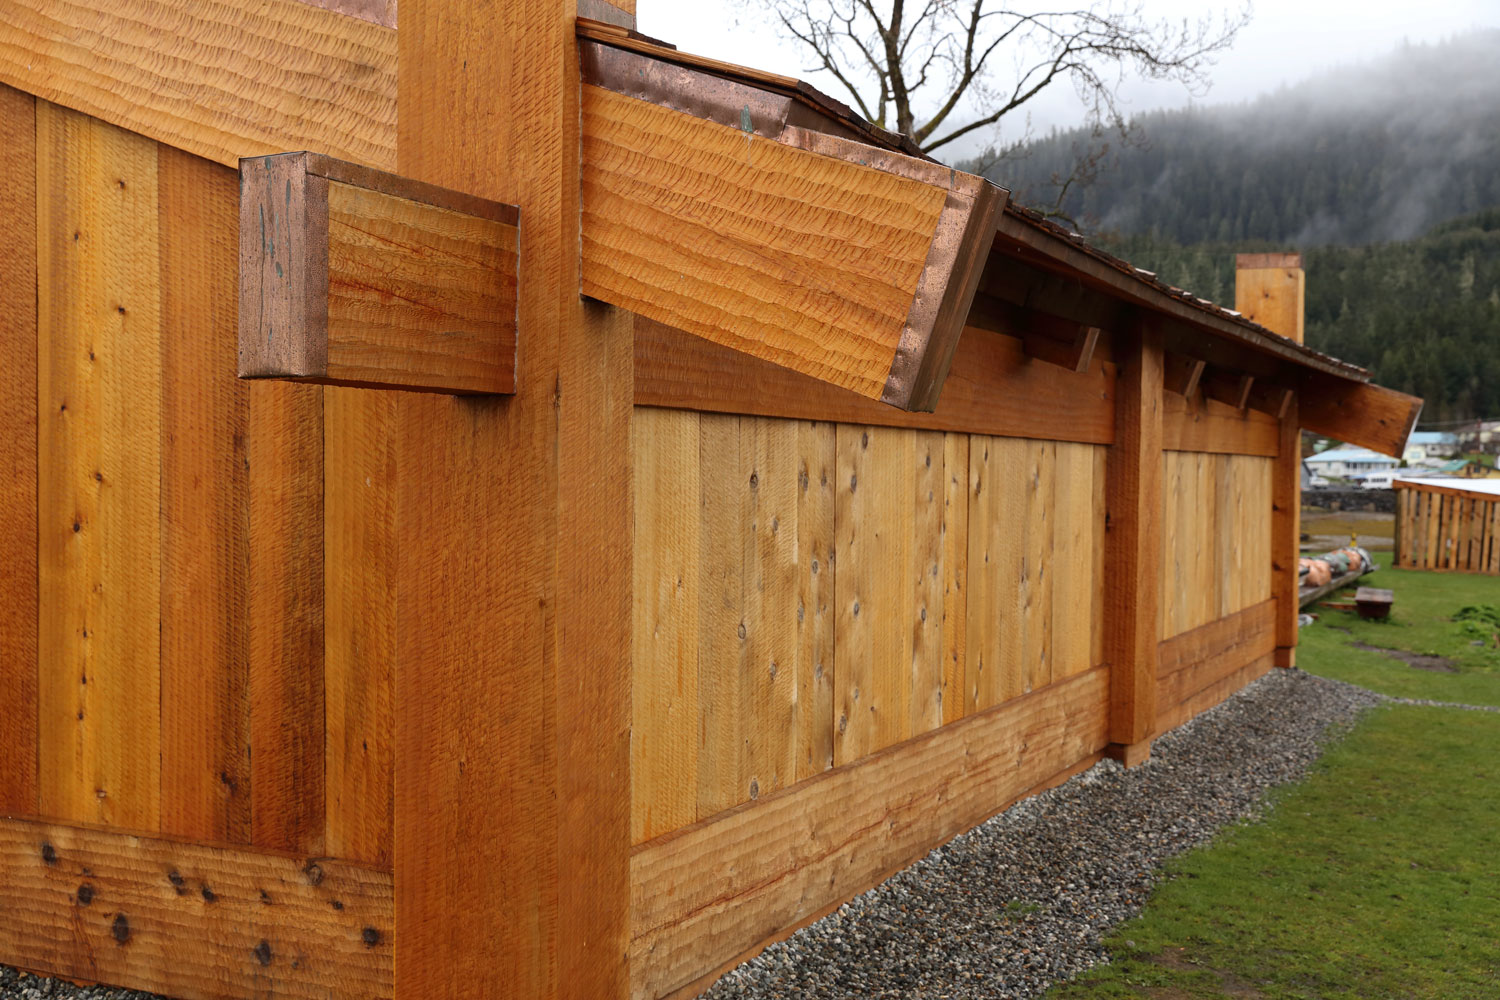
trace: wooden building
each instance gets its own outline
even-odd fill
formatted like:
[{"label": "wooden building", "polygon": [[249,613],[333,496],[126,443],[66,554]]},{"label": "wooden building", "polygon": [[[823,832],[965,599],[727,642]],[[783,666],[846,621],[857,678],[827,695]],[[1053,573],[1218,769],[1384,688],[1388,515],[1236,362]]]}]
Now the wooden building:
[{"label": "wooden building", "polygon": [[1296,261],[1244,259],[1238,313],[1170,288],[1008,203],[1004,190],[934,163],[797,81],[692,57],[631,33],[633,0],[400,0],[332,0],[0,0],[0,690],[0,961],[47,973],[196,997],[656,997],[686,995],[732,963],[1023,796],[1111,754],[1135,764],[1159,734],[1295,654],[1298,427],[1399,455],[1419,404],[1301,345]]}]

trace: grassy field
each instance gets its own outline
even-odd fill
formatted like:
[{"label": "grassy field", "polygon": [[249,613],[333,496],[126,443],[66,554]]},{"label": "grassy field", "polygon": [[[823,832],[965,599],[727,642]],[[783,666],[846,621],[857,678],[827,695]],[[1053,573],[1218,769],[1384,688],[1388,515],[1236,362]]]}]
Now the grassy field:
[{"label": "grassy field", "polygon": [[[1054,1000],[1228,998],[1324,998],[1468,1000],[1500,995],[1500,714],[1394,704],[1370,713],[1318,763],[1307,782],[1281,791],[1267,820],[1229,829],[1212,846],[1178,858],[1141,917],[1121,926],[1108,941],[1115,963],[1047,994]],[[1500,605],[1500,581],[1490,578],[1394,570],[1366,581],[1396,591],[1396,615],[1390,624],[1362,622],[1350,613],[1322,610],[1318,623],[1303,629],[1298,661],[1304,669],[1407,697],[1500,705],[1500,650],[1451,617],[1464,606]],[[1448,659],[1451,670],[1420,669],[1353,643]]]}]

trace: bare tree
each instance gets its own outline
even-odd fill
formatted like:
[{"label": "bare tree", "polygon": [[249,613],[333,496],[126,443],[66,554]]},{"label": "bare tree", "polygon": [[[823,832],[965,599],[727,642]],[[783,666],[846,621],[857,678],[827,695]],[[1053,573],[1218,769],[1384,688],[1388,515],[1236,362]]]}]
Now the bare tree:
[{"label": "bare tree", "polygon": [[[1096,0],[1079,9],[1019,10],[999,0],[741,0],[745,5],[770,12],[785,33],[811,51],[814,69],[827,71],[845,90],[860,113],[875,124],[905,134],[929,154],[990,129],[989,149],[1015,149],[1030,127],[1000,143],[999,125],[1059,80],[1070,82],[1085,108],[1085,122],[1096,142],[1080,154],[1071,176],[1055,178],[1060,201],[1069,188],[1096,172],[1109,147],[1099,143],[1112,132],[1128,143],[1133,135],[1117,93],[1127,73],[1150,79],[1178,80],[1196,94],[1205,92],[1214,55],[1228,47],[1249,18],[1249,9],[1177,22],[1147,19],[1137,0]],[[1005,155],[991,152],[984,168]]]}]

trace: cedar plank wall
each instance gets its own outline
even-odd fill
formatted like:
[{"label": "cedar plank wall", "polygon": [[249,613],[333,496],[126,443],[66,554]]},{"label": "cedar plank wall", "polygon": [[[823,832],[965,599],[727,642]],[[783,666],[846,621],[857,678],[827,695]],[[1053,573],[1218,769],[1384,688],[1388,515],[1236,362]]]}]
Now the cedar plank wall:
[{"label": "cedar plank wall", "polygon": [[636,525],[632,840],[639,843],[1064,679],[1098,665],[1100,610],[1095,564],[1103,543],[1102,446],[642,407],[635,418]]},{"label": "cedar plank wall", "polygon": [[[937,841],[894,839],[860,863],[823,857],[788,841],[784,871],[762,860],[777,811],[801,813],[835,792],[838,775],[858,787],[907,756],[963,792],[934,806],[933,830],[962,830],[1004,804],[973,805],[970,773],[942,777],[946,753],[1011,705],[1045,705],[1036,698],[1089,699],[1042,741],[1006,723],[1000,753],[1028,759],[1024,744],[1046,755],[1045,776],[1090,762],[1101,751],[1108,684],[1077,688],[1103,661],[1104,445],[639,406],[632,427],[636,497],[632,767],[633,994],[643,998],[690,993],[770,937],[840,901]],[[1271,479],[1278,429],[1268,417],[1166,393],[1159,727],[1160,732],[1215,704],[1269,668],[1274,638],[1270,543]],[[690,870],[702,887],[683,899],[663,904],[658,895]],[[895,814],[909,807],[900,789],[885,807]],[[803,837],[822,844],[821,817]]]},{"label": "cedar plank wall", "polygon": [[[360,441],[380,419],[385,394],[324,399],[344,390],[236,379],[237,183],[236,171],[0,85],[0,132],[9,150],[0,179],[6,234],[1,333],[8,347],[0,466],[4,471],[0,641],[11,709],[0,755],[0,802],[7,814],[342,858],[388,870],[391,862],[391,624],[367,606],[390,587],[389,558],[367,528],[388,505],[389,454]],[[324,548],[324,410],[331,434],[326,506],[337,526]],[[325,640],[324,589],[334,604]]]}]

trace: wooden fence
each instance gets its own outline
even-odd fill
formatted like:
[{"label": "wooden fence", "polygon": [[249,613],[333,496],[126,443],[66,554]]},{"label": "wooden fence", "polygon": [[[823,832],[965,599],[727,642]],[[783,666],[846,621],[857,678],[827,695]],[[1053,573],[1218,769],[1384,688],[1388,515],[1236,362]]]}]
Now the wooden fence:
[{"label": "wooden fence", "polygon": [[1395,562],[1398,567],[1493,574],[1500,574],[1500,495],[1468,488],[1398,480],[1394,486],[1397,494]]}]

